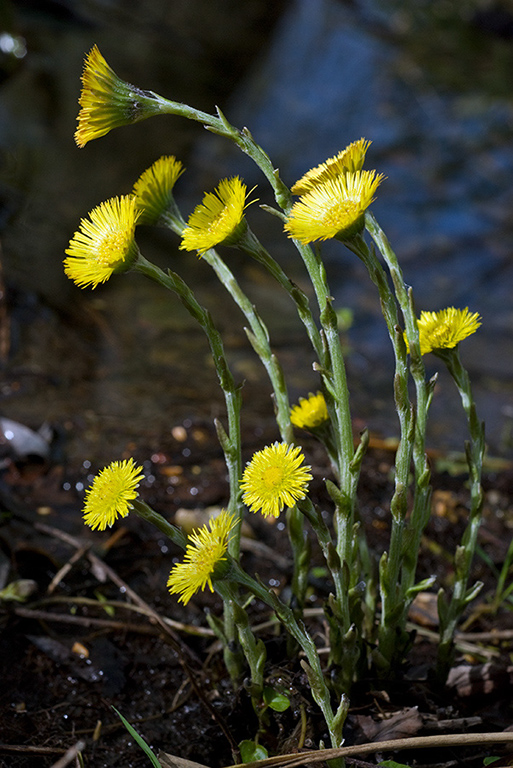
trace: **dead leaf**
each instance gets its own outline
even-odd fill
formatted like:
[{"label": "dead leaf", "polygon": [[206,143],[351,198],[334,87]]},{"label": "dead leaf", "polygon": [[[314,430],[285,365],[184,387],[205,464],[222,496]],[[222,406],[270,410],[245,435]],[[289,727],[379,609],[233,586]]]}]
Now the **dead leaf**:
[{"label": "dead leaf", "polygon": [[181,757],[159,751],[158,758],[163,768],[208,768],[208,766],[192,761],[185,759]]},{"label": "dead leaf", "polygon": [[409,620],[421,626],[432,628],[438,627],[439,621],[437,606],[437,594],[428,592],[421,592],[417,594],[410,607],[408,616]]},{"label": "dead leaf", "polygon": [[508,667],[495,663],[471,665],[460,665],[451,669],[446,684],[448,688],[456,689],[457,694],[461,697],[488,694],[511,685],[513,674],[513,667]]},{"label": "dead leaf", "polygon": [[386,716],[379,720],[369,716],[359,715],[355,717],[356,722],[360,729],[360,733],[355,741],[358,743],[380,741],[410,737],[416,735],[423,725],[423,721],[416,706],[395,712],[388,717]]}]

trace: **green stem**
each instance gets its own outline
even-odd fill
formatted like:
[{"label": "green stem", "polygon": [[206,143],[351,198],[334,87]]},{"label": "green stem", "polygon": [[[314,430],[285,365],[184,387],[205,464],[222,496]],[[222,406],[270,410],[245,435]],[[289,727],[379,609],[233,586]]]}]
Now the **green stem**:
[{"label": "green stem", "polygon": [[[437,671],[440,680],[445,680],[452,661],[454,645],[453,637],[458,622],[466,606],[476,595],[480,588],[479,583],[469,590],[468,585],[471,567],[477,543],[478,532],[481,522],[484,497],[481,482],[485,445],[484,425],[478,418],[468,373],[461,363],[458,348],[436,350],[435,354],[444,361],[458,389],[467,420],[471,443],[467,447],[467,459],[469,468],[470,488],[470,510],[469,519],[461,543],[456,552],[455,582],[449,604],[440,610],[440,641],[438,651]],[[439,607],[444,597],[439,594]]]},{"label": "green stem", "polygon": [[254,140],[247,128],[240,130],[229,123],[221,111],[217,107],[218,117],[193,108],[188,105],[168,100],[153,92],[148,92],[148,108],[153,111],[157,109],[161,114],[173,114],[202,123],[208,130],[228,138],[236,143],[242,151],[250,157],[262,171],[273,189],[277,203],[286,211],[291,207],[291,192],[281,180],[268,155]]},{"label": "green stem", "polygon": [[[386,236],[371,213],[367,212],[365,217],[366,227],[387,264],[404,321],[405,331],[410,353],[410,371],[415,385],[416,397],[414,427],[413,459],[415,471],[415,482],[413,507],[407,534],[405,538],[401,588],[404,595],[411,595],[415,580],[421,538],[430,516],[431,489],[430,482],[430,471],[425,448],[427,416],[432,392],[425,379],[425,370],[421,354],[418,329],[411,291],[407,289],[397,258]],[[402,623],[404,623],[411,598],[405,601]]]},{"label": "green stem", "polygon": [[225,605],[230,603],[244,655],[250,669],[251,683],[249,690],[255,712],[260,719],[263,714],[263,703],[264,671],[266,659],[266,651],[265,646],[261,639],[256,639],[251,629],[247,613],[240,604],[238,594],[234,584],[228,581],[218,581],[215,586],[218,593],[222,598]]},{"label": "green stem", "polygon": [[[356,497],[356,491],[359,473],[353,464],[354,446],[346,371],[340,340],[336,315],[333,309],[331,293],[327,283],[325,269],[319,253],[314,253],[310,247],[297,241],[293,241],[304,262],[312,283],[321,315],[321,320],[325,341],[325,349],[321,361],[328,406],[333,423],[341,490],[344,508],[336,517],[337,532],[341,532],[343,526],[347,524],[352,532]],[[339,549],[340,557],[344,559],[344,553]],[[348,563],[348,568],[352,570],[353,563]]]},{"label": "green stem", "polygon": [[187,544],[187,538],[180,529],[170,523],[163,517],[152,509],[143,501],[137,499],[131,502],[135,513],[140,517],[153,525],[157,528],[174,543],[185,551]]},{"label": "green stem", "polygon": [[291,583],[291,590],[294,597],[293,605],[293,609],[298,617],[302,615],[308,583],[308,576],[310,564],[311,547],[305,531],[303,515],[297,506],[287,509],[286,517],[287,521],[287,529],[293,557],[293,571]]},{"label": "green stem", "polygon": [[237,562],[233,562],[232,567],[226,578],[239,584],[247,589],[271,608],[302,649],[308,662],[301,662],[307,674],[311,688],[313,697],[323,713],[330,735],[332,746],[340,746],[343,742],[342,730],[348,709],[348,703],[346,698],[342,697],[335,712],[333,711],[329,689],[326,683],[315,644],[303,624],[296,619],[292,610],[280,600],[274,592],[268,589],[244,572]]},{"label": "green stem", "polygon": [[[198,303],[192,291],[182,278],[170,270],[166,273],[139,254],[134,265],[134,269],[177,295],[186,309],[204,330],[210,345],[215,367],[225,399],[228,421],[228,434],[225,433],[221,425],[217,424],[218,435],[222,436],[222,444],[229,475],[230,496],[229,509],[234,514],[236,521],[228,547],[231,557],[238,561],[240,550],[240,540],[243,512],[240,488],[240,481],[242,474],[240,419],[241,401],[240,388],[236,387],[225,356],[223,341],[208,311]],[[237,647],[237,633],[231,604],[229,600],[224,606],[224,624],[227,643],[225,649],[225,659],[233,680],[239,670]]]},{"label": "green stem", "polygon": [[258,240],[251,230],[247,231],[238,244],[239,248],[248,254],[264,267],[293,300],[295,304],[300,318],[304,325],[313,348],[319,360],[322,360],[323,348],[321,337],[310,310],[308,299],[302,290],[292,282],[281,267]]},{"label": "green stem", "polygon": [[[281,365],[278,359],[271,349],[268,330],[255,307],[241,288],[233,273],[214,248],[202,253],[202,258],[214,271],[220,282],[224,286],[246,318],[250,326],[250,330],[245,329],[249,340],[264,366],[271,382],[275,399],[276,415],[278,427],[283,440],[288,443],[292,443],[294,438],[292,426],[290,420],[290,404],[285,379]],[[175,214],[169,217],[165,214],[161,217],[163,222],[167,226],[181,236],[185,225],[183,219]]]},{"label": "green stem", "polygon": [[260,358],[266,370],[272,385],[275,400],[277,424],[282,438],[287,443],[293,443],[293,431],[290,419],[290,404],[284,374],[278,359],[270,347],[268,330],[250,300],[241,288],[232,272],[215,250],[211,249],[203,254],[203,258],[213,269],[221,283],[230,294],[247,319],[251,330],[245,329],[248,337],[255,351]]},{"label": "green stem", "polygon": [[[405,633],[406,614],[404,607],[406,597],[401,579],[405,551],[404,540],[406,514],[408,509],[408,492],[410,467],[413,449],[413,425],[412,406],[409,399],[408,386],[409,374],[405,344],[399,322],[397,301],[392,292],[385,272],[373,250],[369,249],[362,235],[344,243],[358,256],[366,267],[372,280],[378,289],[382,311],[392,345],[395,359],[394,398],[400,426],[400,438],[395,460],[395,486],[391,504],[392,526],[388,553],[382,558],[380,568],[380,590],[382,606],[379,630],[379,665],[386,674],[406,642]],[[398,633],[403,636],[403,642],[399,642]]]}]

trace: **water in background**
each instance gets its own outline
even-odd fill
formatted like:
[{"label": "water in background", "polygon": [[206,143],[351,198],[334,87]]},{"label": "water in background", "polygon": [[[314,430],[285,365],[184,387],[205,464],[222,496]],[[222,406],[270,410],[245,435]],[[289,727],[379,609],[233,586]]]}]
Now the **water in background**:
[{"label": "water in background", "polygon": [[[58,6],[82,10],[79,16],[34,24],[35,8],[26,3],[21,32],[31,29],[26,60],[2,85],[0,138],[9,155],[2,193],[9,208],[2,238],[7,281],[21,290],[12,318],[19,335],[9,367],[17,373],[4,387],[3,412],[32,423],[48,418],[68,423],[71,452],[108,461],[132,440],[152,438],[156,449],[165,431],[190,413],[210,418],[223,410],[205,343],[178,306],[137,277],[117,279],[93,294],[75,290],[62,276],[62,253],[81,216],[105,198],[128,191],[140,172],[162,153],[176,153],[189,168],[176,192],[185,214],[223,175],[242,174],[250,186],[257,183],[260,202],[271,202],[259,170],[227,143],[180,118],[163,118],[120,129],[78,151],[72,142],[82,56],[95,41],[121,77],[211,112],[217,102],[233,123],[248,126],[290,185],[310,168],[362,136],[372,140],[367,165],[387,174],[373,209],[399,256],[407,282],[413,286],[419,310],[466,305],[483,316],[483,328],[462,345],[462,356],[474,382],[480,415],[486,419],[489,442],[496,453],[511,454],[513,289],[512,231],[513,107],[510,79],[513,62],[513,19],[490,4],[411,4],[389,1],[343,3],[338,0],[290,0],[275,26],[276,2],[251,4],[255,16],[242,18],[236,33],[227,2],[224,19],[200,2],[205,15],[194,14],[190,3],[139,3],[128,12],[122,4],[88,3]],[[391,353],[374,291],[359,262],[338,243],[324,247],[336,308],[350,307],[355,317],[346,339],[355,418],[388,435],[398,430],[391,406]],[[236,376],[246,379],[245,396],[253,421],[272,413],[260,371],[239,329],[240,321],[201,261],[176,251],[176,237],[144,232],[143,253],[183,273],[220,320]],[[270,324],[273,343],[287,371],[293,398],[316,387],[310,356],[292,309],[266,277],[234,251],[226,254]],[[464,433],[462,416],[449,379],[442,373],[433,406],[432,445],[460,448]],[[298,282],[305,278],[292,245],[282,236],[279,222],[252,207],[249,214],[253,228]],[[70,311],[79,301],[83,315],[77,341],[77,321]],[[59,313],[40,307],[35,290]],[[426,359],[430,372],[438,368],[436,359]]]}]

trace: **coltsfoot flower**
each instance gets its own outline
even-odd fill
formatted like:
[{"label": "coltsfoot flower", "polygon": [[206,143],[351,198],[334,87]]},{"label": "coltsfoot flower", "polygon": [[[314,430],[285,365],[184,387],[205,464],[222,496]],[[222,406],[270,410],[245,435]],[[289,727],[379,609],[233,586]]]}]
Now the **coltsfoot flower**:
[{"label": "coltsfoot flower", "polygon": [[384,178],[383,174],[376,175],[376,171],[358,171],[330,178],[314,187],[292,206],[288,220],[285,225],[285,230],[290,237],[306,244],[316,240],[324,240],[332,238],[347,240],[360,233],[363,228],[365,211],[373,201],[376,189]]},{"label": "coltsfoot flower", "polygon": [[248,195],[246,186],[238,176],[230,179],[223,179],[214,192],[206,193],[201,204],[197,206],[189,218],[187,226],[183,232],[180,248],[189,251],[197,250],[202,253],[218,245],[235,245],[246,232],[247,227],[244,215],[244,211],[247,206],[246,200]]},{"label": "coltsfoot flower", "polygon": [[218,565],[226,560],[226,554],[231,531],[236,521],[234,516],[224,509],[217,517],[211,519],[208,523],[190,535],[188,544],[184,555],[183,562],[175,564],[170,573],[167,584],[171,594],[179,593],[179,601],[186,605],[197,591],[203,591],[207,585],[213,591],[213,580],[220,569]]},{"label": "coltsfoot flower", "polygon": [[252,512],[260,512],[265,516],[271,516],[278,517],[284,507],[293,507],[297,500],[305,498],[309,482],[312,478],[309,466],[301,466],[305,458],[300,447],[277,442],[254,454],[247,465],[240,485],[243,491],[243,500]]},{"label": "coltsfoot flower", "polygon": [[299,195],[305,194],[318,184],[323,182],[330,178],[335,178],[341,174],[352,173],[362,170],[367,150],[371,142],[362,138],[360,140],[353,142],[335,156],[327,160],[316,167],[310,170],[299,180],[291,188],[292,193]]},{"label": "coltsfoot flower", "polygon": [[471,314],[468,307],[462,310],[450,307],[436,312],[422,311],[418,323],[421,355],[423,355],[438,349],[454,348],[460,342],[475,332],[481,325],[481,318],[477,312]]},{"label": "coltsfoot flower", "polygon": [[139,121],[159,112],[159,107],[151,92],[144,91],[120,79],[108,64],[95,44],[85,59],[82,79],[83,86],[79,100],[80,108],[77,129],[75,133],[75,141],[81,149],[88,141],[101,137],[114,128]]},{"label": "coltsfoot flower", "polygon": [[138,251],[135,241],[135,229],[140,212],[136,210],[135,200],[131,195],[113,198],[102,203],[91,211],[88,219],[81,220],[79,229],[72,238],[65,252],[69,256],[64,261],[65,274],[80,287],[90,286],[94,288],[109,279],[113,273],[127,271],[133,264],[137,257]]},{"label": "coltsfoot flower", "polygon": [[86,499],[83,512],[84,522],[93,529],[105,530],[107,526],[111,527],[118,517],[126,517],[132,508],[131,501],[137,497],[137,487],[144,476],[142,468],[133,462],[135,461],[131,458],[127,460],[113,462],[107,467],[100,471],[93,481],[92,485],[86,492]]},{"label": "coltsfoot flower", "polygon": [[173,196],[173,189],[177,180],[185,170],[181,162],[173,156],[162,156],[143,172],[135,184],[133,191],[136,201],[136,207],[141,213],[138,224],[156,224],[160,218],[168,212],[176,215],[177,211]]},{"label": "coltsfoot flower", "polygon": [[290,419],[292,424],[297,427],[307,430],[314,429],[324,424],[329,420],[329,416],[324,396],[320,391],[315,394],[309,393],[308,398],[299,398],[299,403],[291,408]]}]

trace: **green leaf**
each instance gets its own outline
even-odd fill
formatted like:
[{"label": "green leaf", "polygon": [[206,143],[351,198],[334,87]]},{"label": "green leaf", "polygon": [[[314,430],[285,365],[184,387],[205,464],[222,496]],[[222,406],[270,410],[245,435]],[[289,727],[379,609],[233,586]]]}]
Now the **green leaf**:
[{"label": "green leaf", "polygon": [[311,574],[313,578],[317,578],[319,579],[328,577],[329,573],[328,569],[324,566],[313,566],[311,569]]},{"label": "green leaf", "polygon": [[152,765],[156,768],[162,768],[161,764],[145,741],[132,726],[114,706],[111,707],[114,710],[121,720],[126,729],[149,758]]},{"label": "green leaf", "polygon": [[392,760],[385,760],[387,761],[380,762],[378,765],[379,767],[388,768],[410,768],[407,765],[398,763]]},{"label": "green leaf", "polygon": [[99,590],[94,590],[94,594],[97,600],[101,603],[104,610],[107,615],[114,618],[115,612],[114,608],[110,605],[104,603],[109,603],[105,597]]},{"label": "green leaf", "polygon": [[499,760],[500,760],[500,757],[496,756],[490,756],[485,758],[484,757],[483,764],[486,766],[490,765]]},{"label": "green leaf", "polygon": [[269,686],[265,686],[263,692],[263,698],[266,705],[275,711],[280,712],[284,711],[289,708],[290,702],[288,698],[285,694],[279,693]]},{"label": "green leaf", "polygon": [[267,750],[262,746],[251,740],[243,740],[238,745],[240,750],[242,762],[246,763],[267,758],[268,754]]}]

